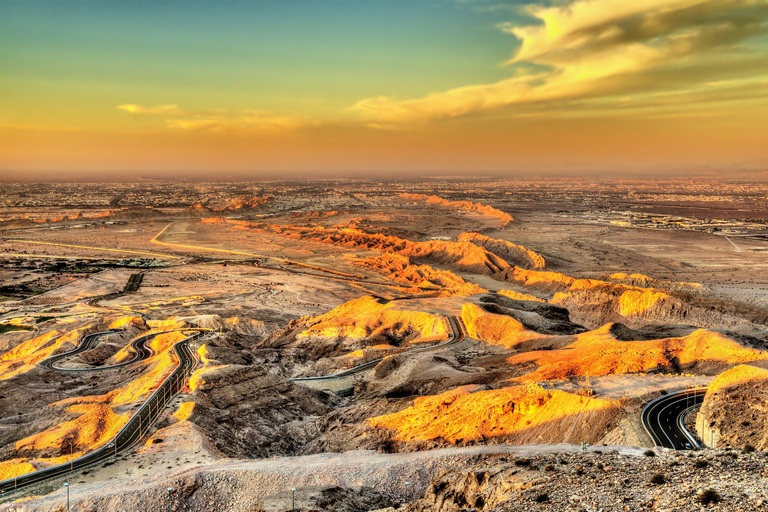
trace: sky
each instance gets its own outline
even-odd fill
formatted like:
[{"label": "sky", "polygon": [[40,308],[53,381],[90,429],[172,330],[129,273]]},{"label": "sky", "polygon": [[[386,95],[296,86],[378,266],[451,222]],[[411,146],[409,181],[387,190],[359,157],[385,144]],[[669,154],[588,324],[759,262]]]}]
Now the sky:
[{"label": "sky", "polygon": [[316,0],[242,1],[0,0],[0,179],[172,177],[367,177],[445,175],[574,175],[621,176],[711,173],[724,175],[768,171],[768,0]]}]

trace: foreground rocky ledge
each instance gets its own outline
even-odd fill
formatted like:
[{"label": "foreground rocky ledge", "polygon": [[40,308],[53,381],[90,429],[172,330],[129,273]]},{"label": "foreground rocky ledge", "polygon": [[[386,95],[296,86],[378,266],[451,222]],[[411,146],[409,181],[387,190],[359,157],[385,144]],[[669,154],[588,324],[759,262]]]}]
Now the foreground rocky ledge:
[{"label": "foreground rocky ledge", "polygon": [[[545,510],[693,510],[713,508],[719,510],[764,510],[768,503],[768,453],[714,450],[696,452],[652,451],[626,446],[591,447],[589,453],[581,453],[579,446],[562,444],[526,446],[500,445],[393,454],[364,451],[250,461],[230,461],[168,473],[165,478],[137,479],[77,485],[77,478],[72,478],[72,509],[84,512],[114,512],[128,510],[163,512],[168,508],[168,487],[172,488],[171,506],[173,511],[204,511],[271,512],[291,510],[292,488],[296,488],[296,510],[356,511],[377,509],[415,512]],[[61,512],[66,499],[58,481],[32,492],[46,496],[0,506],[3,511]],[[712,497],[708,505],[700,504]]]}]

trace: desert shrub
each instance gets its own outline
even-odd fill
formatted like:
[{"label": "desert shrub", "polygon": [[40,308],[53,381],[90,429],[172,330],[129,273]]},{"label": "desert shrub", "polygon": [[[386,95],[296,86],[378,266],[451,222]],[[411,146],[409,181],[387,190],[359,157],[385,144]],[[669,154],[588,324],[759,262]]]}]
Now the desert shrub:
[{"label": "desert shrub", "polygon": [[575,470],[575,474],[578,475],[582,475],[584,474],[584,470],[582,466],[578,465],[580,466],[576,466]]},{"label": "desert shrub", "polygon": [[550,501],[548,496],[547,493],[540,493],[534,497],[534,501],[538,503],[542,503]]},{"label": "desert shrub", "polygon": [[713,489],[710,488],[706,489],[699,495],[698,500],[700,504],[705,505],[722,501],[722,497]]},{"label": "desert shrub", "polygon": [[649,481],[651,484],[658,485],[664,484],[666,481],[664,475],[660,473],[655,473],[657,474],[652,475]]},{"label": "desert shrub", "polygon": [[549,472],[554,472],[555,470],[555,466],[551,464],[547,464],[543,469],[544,471]]},{"label": "desert shrub", "polygon": [[694,467],[699,468],[704,468],[708,466],[708,461],[704,459],[697,459],[694,463]]},{"label": "desert shrub", "polygon": [[649,449],[644,452],[644,455],[648,457],[655,457],[656,455],[656,453],[652,450]]},{"label": "desert shrub", "polygon": [[516,459],[514,463],[515,463],[516,466],[526,467],[531,465],[531,460],[526,458],[519,458],[521,459]]},{"label": "desert shrub", "polygon": [[751,453],[755,451],[755,447],[749,444],[743,448],[743,452],[746,453]]}]

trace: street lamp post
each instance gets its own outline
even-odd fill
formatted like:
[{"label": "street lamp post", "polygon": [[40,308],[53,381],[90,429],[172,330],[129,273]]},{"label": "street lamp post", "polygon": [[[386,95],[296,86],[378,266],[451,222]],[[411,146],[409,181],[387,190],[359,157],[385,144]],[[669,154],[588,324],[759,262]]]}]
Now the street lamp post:
[{"label": "street lamp post", "polygon": [[292,488],[292,511],[295,511],[295,495],[296,489],[294,488]]},{"label": "street lamp post", "polygon": [[170,487],[167,489],[168,493],[168,512],[171,512],[171,498],[172,488]]},{"label": "street lamp post", "polygon": [[409,491],[408,493],[409,487],[409,481],[405,481],[405,499],[406,503],[408,502],[409,498]]},{"label": "street lamp post", "polygon": [[69,482],[65,482],[64,485],[65,489],[66,487],[67,495],[67,512],[71,511],[70,510],[70,486]]}]

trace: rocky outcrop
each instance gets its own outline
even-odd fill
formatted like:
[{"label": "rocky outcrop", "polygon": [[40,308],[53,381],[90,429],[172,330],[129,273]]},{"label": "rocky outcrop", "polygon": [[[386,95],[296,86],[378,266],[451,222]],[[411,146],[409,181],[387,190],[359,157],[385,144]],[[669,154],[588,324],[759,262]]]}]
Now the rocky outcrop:
[{"label": "rocky outcrop", "polygon": [[498,219],[502,222],[502,228],[514,220],[512,216],[495,208],[485,205],[468,201],[450,201],[434,195],[415,194],[407,193],[403,193],[399,195],[404,199],[426,202],[427,204],[436,205],[458,211],[470,211],[477,212],[484,215]]},{"label": "rocky outcrop", "polygon": [[697,429],[700,437],[707,445],[720,447],[729,446],[744,448],[748,446],[762,450],[768,449],[768,369],[747,365],[739,365],[719,375],[710,385],[697,418]]},{"label": "rocky outcrop", "polygon": [[446,471],[433,479],[422,498],[407,505],[406,512],[510,511],[525,510],[703,510],[702,505],[714,506],[719,510],[762,510],[768,503],[768,493],[763,481],[767,476],[763,455],[714,452],[684,455],[676,453],[658,453],[651,457],[626,457],[613,450],[607,453],[595,451],[586,454],[558,453],[544,456],[505,458],[493,462],[485,461]]},{"label": "rocky outcrop", "polygon": [[[195,390],[195,407],[189,420],[201,427],[221,452],[232,457],[247,458],[264,457],[295,452],[307,440],[297,433],[304,432],[299,426],[302,422],[315,416],[328,414],[339,401],[335,396],[298,385],[271,373],[263,366],[247,366],[231,365],[206,374]],[[288,436],[286,428],[293,433]]]},{"label": "rocky outcrop", "polygon": [[353,259],[353,264],[373,270],[386,276],[393,281],[409,286],[407,292],[416,294],[421,293],[427,293],[433,295],[444,296],[471,295],[487,291],[479,286],[468,282],[459,276],[449,271],[439,270],[427,265],[413,265],[408,257],[391,253],[386,253],[379,256]]},{"label": "rocky outcrop", "polygon": [[540,255],[524,247],[505,240],[495,239],[476,233],[463,233],[458,237],[458,241],[466,241],[471,242],[492,252],[498,256],[504,259],[509,263],[527,269],[531,268],[536,269],[544,268],[546,265],[545,259]]},{"label": "rocky outcrop", "polygon": [[306,357],[312,360],[343,355],[377,345],[390,345],[394,347],[406,346],[410,342],[431,340],[435,342],[447,339],[449,334],[446,322],[443,318],[425,312],[401,310],[397,310],[397,303],[368,296],[346,302],[325,314],[305,319],[296,323],[289,329],[272,335],[258,345],[262,347],[277,348],[295,348],[301,350]]}]

